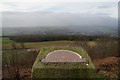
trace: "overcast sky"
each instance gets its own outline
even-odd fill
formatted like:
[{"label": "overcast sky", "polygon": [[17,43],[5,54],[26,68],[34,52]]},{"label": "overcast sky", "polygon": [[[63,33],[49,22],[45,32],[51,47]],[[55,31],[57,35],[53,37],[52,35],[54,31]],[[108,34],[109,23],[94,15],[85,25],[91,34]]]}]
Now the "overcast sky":
[{"label": "overcast sky", "polygon": [[3,27],[24,27],[41,26],[64,26],[77,25],[77,26],[84,25],[88,25],[86,26],[92,25],[90,24],[97,26],[95,25],[102,26],[111,26],[117,25],[118,11],[118,2],[35,2],[36,1],[30,0],[31,1],[29,2],[15,2],[12,0],[13,2],[11,2],[3,1],[0,5],[2,7],[2,11],[0,11],[4,13],[2,15],[3,23]]}]

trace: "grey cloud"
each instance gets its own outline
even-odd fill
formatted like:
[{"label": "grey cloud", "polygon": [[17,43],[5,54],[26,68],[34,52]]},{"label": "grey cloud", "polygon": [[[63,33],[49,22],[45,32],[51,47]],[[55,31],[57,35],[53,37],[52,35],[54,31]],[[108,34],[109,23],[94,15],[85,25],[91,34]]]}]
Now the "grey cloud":
[{"label": "grey cloud", "polygon": [[110,6],[98,6],[98,8],[110,8]]},{"label": "grey cloud", "polygon": [[3,2],[3,4],[11,7],[17,7],[16,3],[14,2]]},{"label": "grey cloud", "polygon": [[98,8],[110,8],[117,7],[117,4],[119,3],[115,2],[109,2],[105,3],[102,3],[102,5],[98,5]]},{"label": "grey cloud", "polygon": [[102,14],[103,15],[93,14],[95,15],[91,14],[87,14],[71,13],[65,13],[49,12],[3,12],[3,27],[27,27],[42,26],[72,26],[70,25],[75,26],[92,26],[96,27],[105,26],[113,27],[117,26],[117,19],[115,19],[106,15]]}]

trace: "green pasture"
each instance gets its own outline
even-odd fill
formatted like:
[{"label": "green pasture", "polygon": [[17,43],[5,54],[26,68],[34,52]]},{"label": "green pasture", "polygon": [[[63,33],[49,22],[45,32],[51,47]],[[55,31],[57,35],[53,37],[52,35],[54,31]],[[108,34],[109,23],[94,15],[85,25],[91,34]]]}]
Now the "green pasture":
[{"label": "green pasture", "polygon": [[[55,47],[64,46],[69,46],[74,44],[74,41],[51,41],[47,42],[34,42],[24,43],[25,48],[39,48],[51,46],[57,46]],[[13,43],[9,43],[7,44],[2,44],[2,49],[10,49],[8,50],[13,49],[12,44]],[[21,48],[20,43],[15,43],[15,44],[18,49]]]},{"label": "green pasture", "polygon": [[0,43],[1,41],[3,45],[4,44],[14,43],[16,42],[11,40],[7,37],[3,38],[0,38]]}]

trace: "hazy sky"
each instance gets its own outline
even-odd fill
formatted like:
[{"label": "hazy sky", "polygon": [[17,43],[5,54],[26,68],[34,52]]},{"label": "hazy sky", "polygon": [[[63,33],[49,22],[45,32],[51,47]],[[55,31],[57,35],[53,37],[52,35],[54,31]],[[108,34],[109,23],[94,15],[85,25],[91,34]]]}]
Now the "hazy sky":
[{"label": "hazy sky", "polygon": [[13,0],[12,0],[13,2],[2,1],[2,3],[0,3],[0,5],[2,8],[2,12],[3,12],[2,16],[3,22],[2,20],[3,26],[4,27],[19,27],[44,26],[66,26],[75,25],[80,26],[84,25],[89,26],[89,25],[100,26],[112,26],[117,25],[118,11],[118,2],[39,2],[31,0],[29,1],[31,2],[24,1],[26,2],[22,2],[23,0],[20,2],[16,2]]}]

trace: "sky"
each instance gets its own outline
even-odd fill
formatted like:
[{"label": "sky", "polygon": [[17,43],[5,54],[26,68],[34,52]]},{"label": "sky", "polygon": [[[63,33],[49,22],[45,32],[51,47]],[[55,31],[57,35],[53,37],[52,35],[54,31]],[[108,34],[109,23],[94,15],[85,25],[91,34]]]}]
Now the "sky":
[{"label": "sky", "polygon": [[19,27],[44,26],[66,26],[75,25],[79,26],[86,25],[88,26],[92,24],[92,25],[97,26],[95,25],[104,26],[115,26],[113,25],[117,24],[118,14],[118,4],[117,0],[108,0],[111,2],[109,2],[106,0],[99,2],[99,1],[97,2],[93,0],[94,1],[90,2],[87,0],[85,1],[87,2],[81,2],[77,0],[76,2],[70,1],[64,1],[58,2],[54,0],[51,2],[50,2],[47,0],[39,2],[38,0],[32,1],[34,0],[30,0],[28,3],[26,0],[17,1],[19,0],[11,0],[11,2],[9,2],[5,0],[4,1],[2,0],[0,4],[0,8],[1,6],[2,8],[0,12],[1,14],[2,12],[2,23],[3,27]]}]

